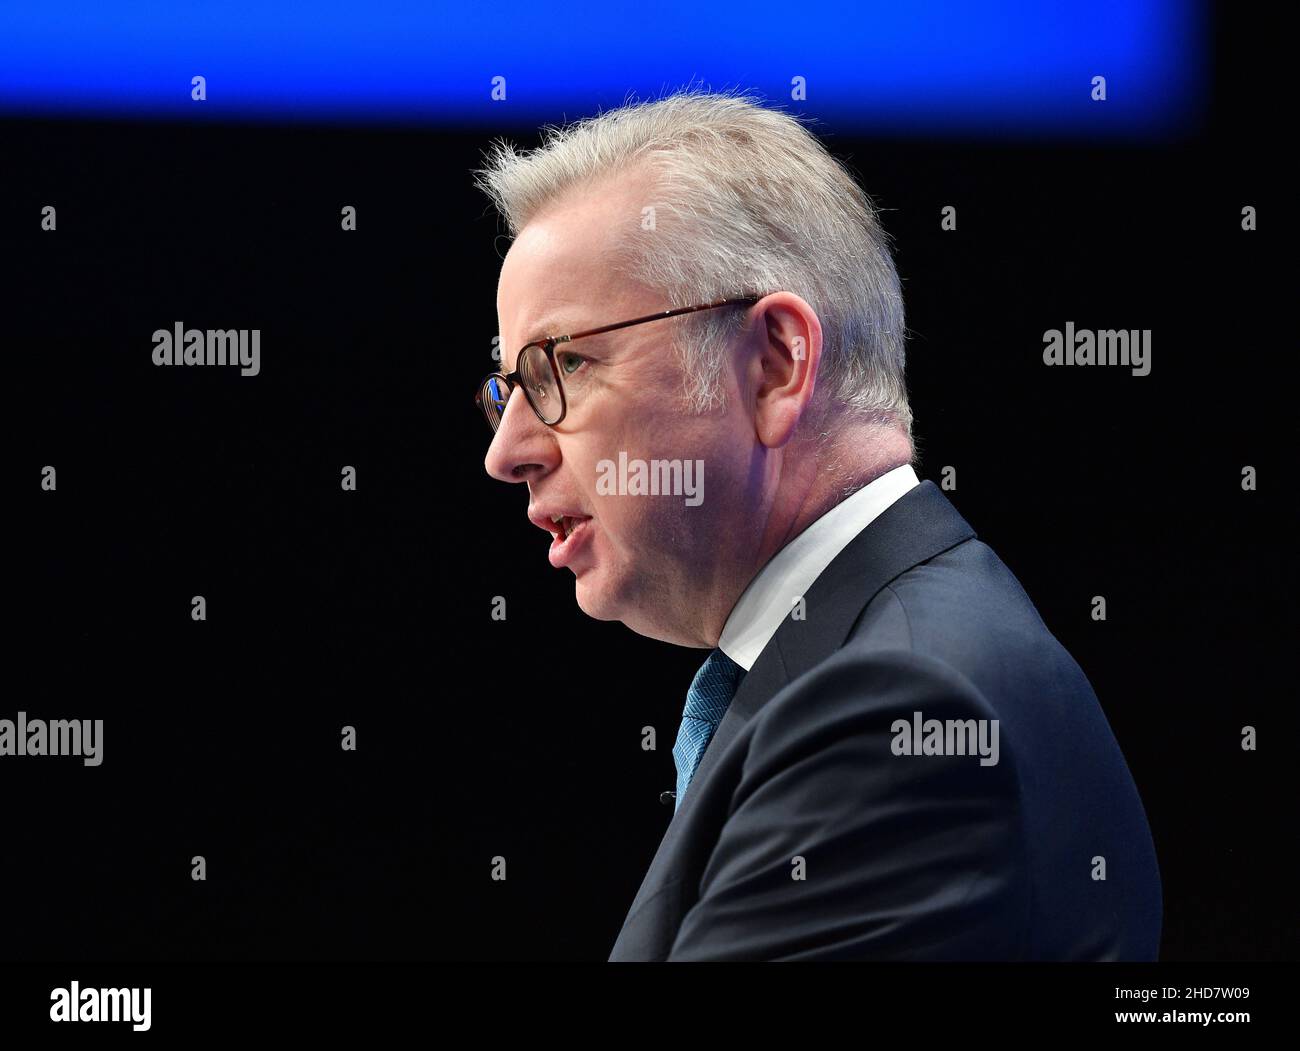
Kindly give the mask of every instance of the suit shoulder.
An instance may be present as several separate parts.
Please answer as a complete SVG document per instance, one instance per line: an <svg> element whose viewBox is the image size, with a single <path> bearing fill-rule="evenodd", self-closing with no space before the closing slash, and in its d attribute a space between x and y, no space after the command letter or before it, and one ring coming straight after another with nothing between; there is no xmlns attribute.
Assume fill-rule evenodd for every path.
<svg viewBox="0 0 1300 1051"><path fill-rule="evenodd" d="M1081 670L1047 626L1029 596L1009 568L986 543L973 538L897 576L868 604L851 631L845 647L901 647L931 658L974 683L990 697L1002 696L1010 678L1026 682L1048 675L1058 688L1064 685L1090 692Z"/></svg>

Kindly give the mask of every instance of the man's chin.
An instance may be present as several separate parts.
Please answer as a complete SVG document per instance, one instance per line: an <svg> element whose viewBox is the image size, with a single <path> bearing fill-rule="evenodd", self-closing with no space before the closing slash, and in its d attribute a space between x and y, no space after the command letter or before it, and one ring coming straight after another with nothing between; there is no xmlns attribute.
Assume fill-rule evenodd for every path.
<svg viewBox="0 0 1300 1051"><path fill-rule="evenodd" d="M607 591L601 587L594 570L590 570L575 579L575 597L578 605L582 612L593 619L608 621L620 619L614 603L610 601Z"/></svg>
<svg viewBox="0 0 1300 1051"><path fill-rule="evenodd" d="M684 645L673 633L662 631L659 622L647 615L647 611L636 600L625 595L616 596L610 587L594 587L594 574L588 573L576 580L575 597L582 612L595 620L620 622L631 631L652 639Z"/></svg>

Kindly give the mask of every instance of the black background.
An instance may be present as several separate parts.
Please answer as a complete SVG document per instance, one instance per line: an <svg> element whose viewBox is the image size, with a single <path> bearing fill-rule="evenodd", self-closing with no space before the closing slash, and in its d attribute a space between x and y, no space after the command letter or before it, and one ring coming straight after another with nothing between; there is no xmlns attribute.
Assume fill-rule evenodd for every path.
<svg viewBox="0 0 1300 1051"><path fill-rule="evenodd" d="M10 681L1 717L105 719L103 766L15 757L0 764L4 825L1 953L6 960L604 959L672 812L656 798L675 781L670 749L690 676L704 658L586 618L574 603L572 577L546 564L547 539L525 520L526 490L489 480L482 468L489 434L470 401L476 379L491 369L500 225L468 176L492 135L535 143L529 129L413 130L8 119L0 124L9 516ZM1283 263L1281 220L1295 186L1276 162L1281 74L1248 53L1260 29L1218 23L1211 109L1194 138L1137 144L925 142L826 134L828 148L851 161L893 237L909 315L909 376L924 478L956 467L955 505L1012 569L1094 685L1139 786L1155 837L1165 894L1163 960L1293 959L1294 717L1293 393L1292 262ZM1043 366L1041 334L1070 320L1079 327L1152 329L1152 373ZM261 329L262 372L152 366L153 330L185 326ZM358 208L358 232L340 231L340 208ZM956 205L958 232L940 231L939 210ZM339 749L342 725L358 727L358 751ZM58 208L57 233L39 230L43 205ZM207 597L208 621L190 621L190 597ZM358 492L340 491L342 466L358 468ZM45 464L58 468L57 493L38 487ZM1245 204L1259 209L1259 231L1240 230ZM1245 724L1259 728L1259 751L1240 749ZM1241 491L1242 466L1258 469L1259 491ZM191 856L207 858L207 882L190 880ZM1091 596L1106 596L1108 620L1091 621ZM657 727L659 752L640 749L645 725ZM508 599L507 621L489 618L494 595ZM506 857L509 880L490 879L493 856Z"/></svg>

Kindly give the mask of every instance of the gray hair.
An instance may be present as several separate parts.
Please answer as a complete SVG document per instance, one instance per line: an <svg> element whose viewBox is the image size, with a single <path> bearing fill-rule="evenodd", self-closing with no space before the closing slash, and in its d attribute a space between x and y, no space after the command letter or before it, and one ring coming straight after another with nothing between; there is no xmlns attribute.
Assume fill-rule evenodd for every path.
<svg viewBox="0 0 1300 1051"><path fill-rule="evenodd" d="M690 306L745 292L792 291L810 303L822 323L824 339L818 384L837 411L829 420L846 416L901 428L911 437L912 418L905 385L905 318L899 278L875 207L847 169L794 117L763 106L745 94L686 89L655 101L629 104L565 127L544 127L541 146L522 153L503 140L493 143L474 179L505 219L512 237L547 206L606 178L630 173L647 164L654 175L654 231L647 236L640 214L628 223L621 242L628 274L647 287L664 289L671 306ZM678 345L692 410L705 411L720 400L719 370L745 316L743 310L727 308L685 315L665 324L680 325Z"/></svg>

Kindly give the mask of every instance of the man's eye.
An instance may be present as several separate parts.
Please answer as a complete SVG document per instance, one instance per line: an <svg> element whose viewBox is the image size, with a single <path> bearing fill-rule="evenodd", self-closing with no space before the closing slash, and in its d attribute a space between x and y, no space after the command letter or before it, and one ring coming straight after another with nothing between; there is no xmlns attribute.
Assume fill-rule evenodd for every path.
<svg viewBox="0 0 1300 1051"><path fill-rule="evenodd" d="M574 353L564 353L559 356L559 364L561 372L565 376L570 376L576 373L586 359Z"/></svg>

